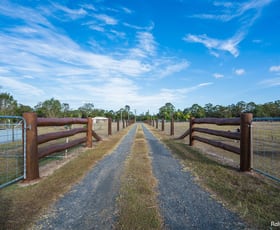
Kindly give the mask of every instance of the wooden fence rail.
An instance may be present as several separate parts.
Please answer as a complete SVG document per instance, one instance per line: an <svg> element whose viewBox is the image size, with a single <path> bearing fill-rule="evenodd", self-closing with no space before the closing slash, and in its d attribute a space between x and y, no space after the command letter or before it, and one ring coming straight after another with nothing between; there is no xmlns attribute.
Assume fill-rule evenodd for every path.
<svg viewBox="0 0 280 230"><path fill-rule="evenodd" d="M182 135L176 138L177 140L187 138L185 137L189 136L189 145L193 147L194 140L198 141L232 152L240 155L240 171L249 171L251 168L251 125L253 118L252 113L242 113L239 118L191 118L189 124L189 129L185 131ZM207 128L195 127L196 124L214 124L220 126L224 126L229 125L234 126L238 126L237 132L231 132L211 129ZM198 135L201 133L222 137L239 141L240 145L239 147L234 146L224 143L206 138ZM172 117L170 127L170 136L174 135L174 120ZM162 131L164 131L164 120L162 120Z"/></svg>
<svg viewBox="0 0 280 230"><path fill-rule="evenodd" d="M78 145L85 143L87 147L92 148L92 136L98 141L103 140L100 136L92 130L92 118L37 118L36 113L24 113L23 116L26 121L27 126L26 135L26 179L31 180L39 178L39 159L40 159L56 152L59 152ZM75 124L82 124L86 126L65 131L54 132L45 134L38 135L38 127L53 126L63 126L72 125ZM80 133L84 133L85 136L71 141L67 143L63 143L50 145L45 147L38 147L42 144L50 141L55 140L62 138L73 136Z"/></svg>

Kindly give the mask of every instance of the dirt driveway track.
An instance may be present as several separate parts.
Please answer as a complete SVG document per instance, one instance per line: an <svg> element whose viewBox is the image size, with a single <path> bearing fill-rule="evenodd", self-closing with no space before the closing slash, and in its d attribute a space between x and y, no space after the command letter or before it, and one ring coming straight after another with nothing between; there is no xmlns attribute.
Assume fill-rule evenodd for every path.
<svg viewBox="0 0 280 230"><path fill-rule="evenodd" d="M109 155L105 157L87 174L83 180L71 188L71 190L58 200L44 217L44 218L35 224L34 229L73 229L77 230L98 229L102 230L109 229L113 229L117 220L117 215L116 198L118 197L120 186L120 177L122 173L125 160L129 154L135 135L137 125L134 125L115 150ZM189 172L182 170L182 166L178 160L173 157L168 149L142 124L143 130L149 146L152 159L153 172L158 181L158 200L162 217L164 221L164 228L169 229L213 229L217 230L222 229L243 229L246 227L237 216L223 207L220 203L216 202L211 196L195 183L193 178Z"/></svg>

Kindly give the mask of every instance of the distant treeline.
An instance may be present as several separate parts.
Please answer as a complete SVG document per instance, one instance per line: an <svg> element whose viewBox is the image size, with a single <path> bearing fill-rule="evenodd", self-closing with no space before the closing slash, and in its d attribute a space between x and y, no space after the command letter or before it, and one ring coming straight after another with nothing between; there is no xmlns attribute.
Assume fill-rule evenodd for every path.
<svg viewBox="0 0 280 230"><path fill-rule="evenodd" d="M183 110L177 109L171 103L167 103L163 106L159 108L159 112L156 114L151 114L148 112L137 115L137 120L158 119L163 119L170 120L171 116L173 116L175 120L181 121L189 119L191 117L201 118L205 117L228 118L235 117L239 117L242 112L252 112L254 117L280 117L280 100L275 101L262 104L257 104L253 102L245 103L247 102L241 101L227 106L219 105L214 105L210 103L203 106L195 104ZM82 105L77 109L71 109L69 103L61 103L59 100L52 98L43 102L40 102L33 108L29 106L20 104L8 93L0 93L0 115L11 115L20 116L25 112L36 112L39 117L92 117L99 116L110 117L114 119L134 119L135 114L130 110L130 106L126 105L118 110L117 111L100 109L94 108L94 103L86 103Z"/></svg>
<svg viewBox="0 0 280 230"><path fill-rule="evenodd" d="M95 117L97 116L110 117L114 119L134 119L134 114L130 110L130 106L125 104L124 108L121 108L117 111L100 109L94 108L94 103L86 103L82 105L77 109L71 109L69 103L61 103L59 100L52 98L43 102L40 102L33 108L27 105L23 105L18 103L13 97L13 96L7 93L0 93L0 115L4 115L21 116L25 112L36 112L38 117L79 117L83 118L88 117Z"/></svg>
<svg viewBox="0 0 280 230"><path fill-rule="evenodd" d="M205 106L201 106L197 104L194 104L190 107L186 108L183 110L176 110L174 106L170 103L167 103L159 109L159 114L158 112L157 117L162 118L169 119L172 114L175 120L185 120L191 117L201 118L208 117L224 118L239 117L241 113L247 112L252 113L254 117L280 117L280 100L275 101L262 104L257 104L253 102L245 103L247 102L241 101L237 102L236 104L232 104L227 106L219 105L214 105L210 103L206 104Z"/></svg>

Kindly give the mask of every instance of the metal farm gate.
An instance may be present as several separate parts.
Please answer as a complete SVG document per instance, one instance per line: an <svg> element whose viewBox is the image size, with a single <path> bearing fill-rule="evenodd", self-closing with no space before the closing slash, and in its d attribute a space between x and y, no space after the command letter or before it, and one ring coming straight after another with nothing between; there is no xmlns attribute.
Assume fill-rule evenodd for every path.
<svg viewBox="0 0 280 230"><path fill-rule="evenodd" d="M254 118L252 124L252 167L254 170L279 182L280 182L280 118Z"/></svg>
<svg viewBox="0 0 280 230"><path fill-rule="evenodd" d="M22 179L26 178L26 123L23 117L17 116L0 116L0 189L10 184Z"/></svg>

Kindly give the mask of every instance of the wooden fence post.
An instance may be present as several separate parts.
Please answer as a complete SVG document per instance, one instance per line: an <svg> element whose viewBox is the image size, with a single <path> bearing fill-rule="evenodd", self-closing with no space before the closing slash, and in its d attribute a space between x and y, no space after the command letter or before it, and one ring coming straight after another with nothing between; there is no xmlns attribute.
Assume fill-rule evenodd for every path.
<svg viewBox="0 0 280 230"><path fill-rule="evenodd" d="M162 129L160 130L164 131L164 119L162 119Z"/></svg>
<svg viewBox="0 0 280 230"><path fill-rule="evenodd" d="M112 135L112 119L110 118L108 118L108 135Z"/></svg>
<svg viewBox="0 0 280 230"><path fill-rule="evenodd" d="M31 180L38 179L39 177L39 161L38 154L37 133L37 114L28 112L29 113L24 113L23 116L26 122L26 128L27 126L26 135L26 180Z"/></svg>
<svg viewBox="0 0 280 230"><path fill-rule="evenodd" d="M120 128L119 125L119 118L117 121L117 131L118 133Z"/></svg>
<svg viewBox="0 0 280 230"><path fill-rule="evenodd" d="M123 119L122 121L123 125L123 130L125 127L125 120Z"/></svg>
<svg viewBox="0 0 280 230"><path fill-rule="evenodd" d="M172 116L170 123L171 121L170 128L170 135L173 136L174 134L174 119Z"/></svg>
<svg viewBox="0 0 280 230"><path fill-rule="evenodd" d="M193 146L193 133L194 119L196 118L191 117L189 121L189 145L192 146Z"/></svg>
<svg viewBox="0 0 280 230"><path fill-rule="evenodd" d="M243 171L250 171L251 167L251 125L253 117L252 113L242 113L240 119L241 119L240 124L240 170Z"/></svg>
<svg viewBox="0 0 280 230"><path fill-rule="evenodd" d="M158 129L158 117L156 120L156 129Z"/></svg>
<svg viewBox="0 0 280 230"><path fill-rule="evenodd" d="M93 127L92 124L93 124L92 119L93 118L89 117L87 119L87 138L86 147L91 148L92 148L92 131Z"/></svg>

